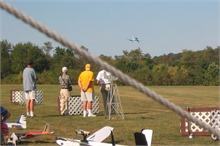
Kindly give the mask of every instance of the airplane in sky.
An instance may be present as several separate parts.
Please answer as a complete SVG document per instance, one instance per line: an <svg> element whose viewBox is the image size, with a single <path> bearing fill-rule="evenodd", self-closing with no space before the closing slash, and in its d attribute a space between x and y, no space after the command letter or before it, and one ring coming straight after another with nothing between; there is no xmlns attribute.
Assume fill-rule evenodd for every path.
<svg viewBox="0 0 220 146"><path fill-rule="evenodd" d="M139 43L140 41L137 37L133 36L129 39L128 38L129 41L134 42L135 42L135 41Z"/></svg>
<svg viewBox="0 0 220 146"><path fill-rule="evenodd" d="M82 130L80 130L76 131L76 134L84 135L82 140L72 139L70 138L56 137L56 143L60 146L82 146L80 145L87 146L122 146L124 145L115 144L113 133L114 128L109 126L106 126L102 128L94 133L95 134L90 135L90 132ZM140 135L142 135L142 139L134 141L139 145L146 145L151 146L152 132L152 130L146 131L148 129L146 129L141 132L143 133L136 133L136 135L138 136L134 137L139 139ZM111 135L111 143L106 143L102 142L110 135ZM146 141L148 140L149 142ZM146 132L143 132L144 131Z"/></svg>
<svg viewBox="0 0 220 146"><path fill-rule="evenodd" d="M16 143L21 142L19 141L24 141L29 139L34 138L45 135L51 135L55 133L50 131L49 130L49 124L46 124L44 127L43 131L42 132L38 132L32 131L34 132L19 133L13 133L10 135L11 139L11 141L16 141Z"/></svg>
<svg viewBox="0 0 220 146"><path fill-rule="evenodd" d="M6 122L6 124L8 127L9 128L25 129L27 128L26 121L26 116L22 115L18 118L17 122L11 123L13 122Z"/></svg>

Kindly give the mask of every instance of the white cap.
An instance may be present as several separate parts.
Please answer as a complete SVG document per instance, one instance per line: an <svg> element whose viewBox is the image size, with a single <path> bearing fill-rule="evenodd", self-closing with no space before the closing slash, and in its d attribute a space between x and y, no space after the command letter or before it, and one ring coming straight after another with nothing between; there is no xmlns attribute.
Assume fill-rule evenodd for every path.
<svg viewBox="0 0 220 146"><path fill-rule="evenodd" d="M62 72L66 72L65 73L68 71L67 67L63 67L62 70Z"/></svg>

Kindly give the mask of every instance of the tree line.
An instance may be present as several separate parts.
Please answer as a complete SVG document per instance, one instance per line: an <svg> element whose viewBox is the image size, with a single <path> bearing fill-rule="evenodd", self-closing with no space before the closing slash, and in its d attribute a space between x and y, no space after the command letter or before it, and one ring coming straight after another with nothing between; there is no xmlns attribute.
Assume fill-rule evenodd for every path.
<svg viewBox="0 0 220 146"><path fill-rule="evenodd" d="M192 85L207 86L219 86L219 55L220 47L213 48L208 46L204 49L199 51L184 50L180 53L175 54L171 53L164 55L152 57L147 52L146 54L142 52L141 48L137 48L131 51L123 50L123 55L111 57L113 56L100 55L99 57L121 71L145 85L149 85L153 86L158 85L162 86L165 85L184 85L188 86ZM32 59L34 62L34 68L38 76L37 84L58 84L58 76L60 75L62 66L66 66L74 84L77 84L77 80L80 72L84 70L85 63L90 63L81 56L77 55L73 50L59 46L53 47L51 42L45 42L43 46L38 46L30 42L20 43L13 45L6 40L0 41L1 49L1 84L18 84L22 83L22 72L25 67L28 60ZM92 64L92 69L96 76L100 69L98 65ZM85 47L81 45L81 49L89 50ZM118 84L123 85L125 84L117 80Z"/></svg>

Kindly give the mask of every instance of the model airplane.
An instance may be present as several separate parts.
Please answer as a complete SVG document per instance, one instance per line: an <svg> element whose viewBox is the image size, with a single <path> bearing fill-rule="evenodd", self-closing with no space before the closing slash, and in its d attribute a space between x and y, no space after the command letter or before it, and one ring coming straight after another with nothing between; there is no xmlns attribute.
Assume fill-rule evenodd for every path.
<svg viewBox="0 0 220 146"><path fill-rule="evenodd" d="M56 143L60 146L82 146L80 145L89 146L122 146L124 145L115 144L113 133L113 129L115 128L108 126L106 126L97 131L93 134L89 136L90 132L82 130L80 130L76 131L76 135L77 134L83 135L83 139L81 140L73 139L69 138L57 137L56 139ZM145 132L139 133L138 132L139 136L141 133L144 138L144 139L134 141L139 145L143 145L144 144L149 146L151 145L152 133L152 129L150 132L146 132L146 129ZM111 143L106 143L102 142L110 135L111 135ZM145 138L147 135L148 137L149 138ZM135 139L137 137L136 135ZM148 140L149 142L146 141Z"/></svg>
<svg viewBox="0 0 220 146"><path fill-rule="evenodd" d="M22 141L28 140L29 139L34 138L45 135L49 135L54 134L54 132L50 132L49 129L49 124L46 124L44 127L43 131L41 132L29 132L20 134L18 133L12 133L10 137L11 137L11 141L16 141L16 143Z"/></svg>
<svg viewBox="0 0 220 146"><path fill-rule="evenodd" d="M9 129L10 128L24 129L26 129L27 125L26 127L26 116L22 115L21 115L17 121L17 122L12 123L8 122L6 122L6 123Z"/></svg>
<svg viewBox="0 0 220 146"><path fill-rule="evenodd" d="M136 37L132 36L131 39L128 39L129 41L134 42L135 42L135 41L139 43L141 41Z"/></svg>

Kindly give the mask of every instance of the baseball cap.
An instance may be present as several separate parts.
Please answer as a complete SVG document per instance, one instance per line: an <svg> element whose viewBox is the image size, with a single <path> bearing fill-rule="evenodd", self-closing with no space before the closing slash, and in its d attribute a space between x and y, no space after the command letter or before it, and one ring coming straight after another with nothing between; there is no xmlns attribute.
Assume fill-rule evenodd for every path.
<svg viewBox="0 0 220 146"><path fill-rule="evenodd" d="M90 64L86 64L85 68L88 69L92 68L91 67L91 65Z"/></svg>
<svg viewBox="0 0 220 146"><path fill-rule="evenodd" d="M85 68L91 68L91 65L90 64L86 64Z"/></svg>
<svg viewBox="0 0 220 146"><path fill-rule="evenodd" d="M63 67L62 70L62 72L67 72L68 71L67 67Z"/></svg>

